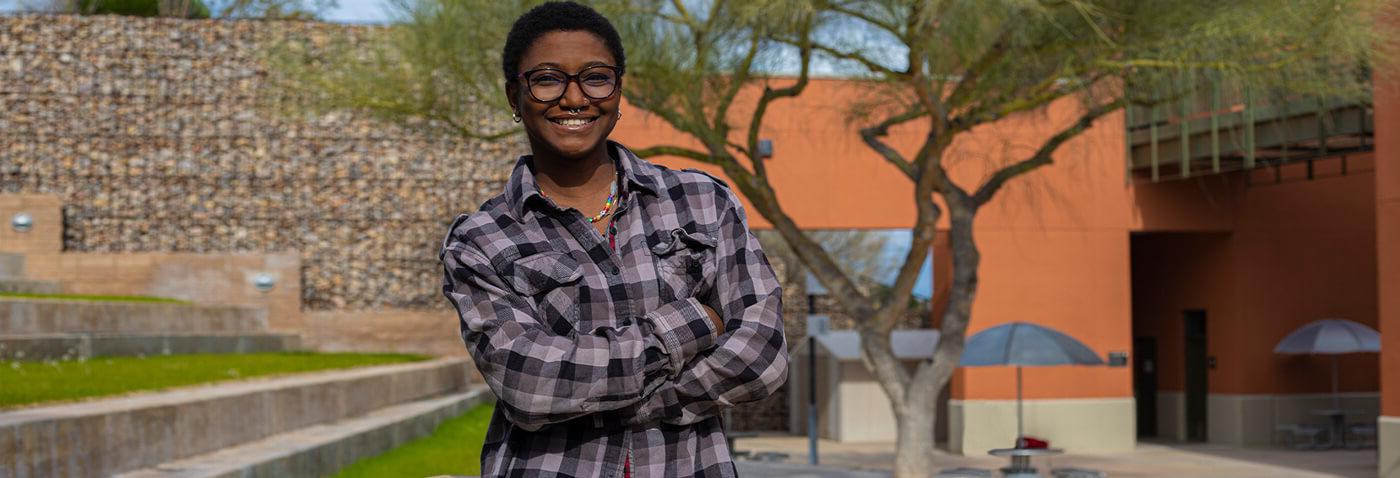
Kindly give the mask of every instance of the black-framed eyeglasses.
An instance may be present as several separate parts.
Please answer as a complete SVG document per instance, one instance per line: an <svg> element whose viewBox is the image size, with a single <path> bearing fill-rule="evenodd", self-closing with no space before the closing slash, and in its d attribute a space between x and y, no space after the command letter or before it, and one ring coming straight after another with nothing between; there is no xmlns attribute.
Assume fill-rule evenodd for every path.
<svg viewBox="0 0 1400 478"><path fill-rule="evenodd" d="M531 97L540 102L549 102L556 101L564 95L570 81L578 83L583 94L590 99L597 100L609 98L616 92L621 70L617 67L608 65L598 65L586 68L574 75L570 75L556 68L542 68L519 73L518 78L525 86Z"/></svg>

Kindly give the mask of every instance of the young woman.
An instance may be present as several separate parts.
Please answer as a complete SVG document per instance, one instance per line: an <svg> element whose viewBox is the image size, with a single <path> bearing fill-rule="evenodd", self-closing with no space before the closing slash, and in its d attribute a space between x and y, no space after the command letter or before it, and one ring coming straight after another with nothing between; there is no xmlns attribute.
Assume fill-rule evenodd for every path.
<svg viewBox="0 0 1400 478"><path fill-rule="evenodd" d="M440 253L445 272L444 293L459 313L462 336L479 370L498 399L482 452L482 476L639 476L736 476L718 414L726 407L767 397L786 380L787 364L779 285L734 193L725 184L701 172L672 170L646 162L607 138L618 121L625 57L617 31L593 9L573 3L546 3L524 14L512 27L502 53L508 100L528 137L531 154L519 159L503 192L453 223Z"/></svg>

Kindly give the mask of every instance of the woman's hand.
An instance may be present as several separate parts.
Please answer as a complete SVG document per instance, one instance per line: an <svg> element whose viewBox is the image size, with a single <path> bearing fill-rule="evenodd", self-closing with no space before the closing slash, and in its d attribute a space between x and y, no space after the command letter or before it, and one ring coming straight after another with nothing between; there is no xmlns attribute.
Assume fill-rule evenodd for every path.
<svg viewBox="0 0 1400 478"><path fill-rule="evenodd" d="M722 319L712 308L707 305L701 304L706 313L708 314L711 321L713 322L718 335L722 335L725 331L725 325Z"/></svg>

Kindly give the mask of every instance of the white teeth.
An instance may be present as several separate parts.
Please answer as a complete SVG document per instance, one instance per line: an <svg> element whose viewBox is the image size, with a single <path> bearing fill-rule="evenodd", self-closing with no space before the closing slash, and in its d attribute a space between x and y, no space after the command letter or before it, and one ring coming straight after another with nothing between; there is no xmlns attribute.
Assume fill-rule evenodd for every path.
<svg viewBox="0 0 1400 478"><path fill-rule="evenodd" d="M557 123L566 126L582 126L592 121L588 120L576 118L568 118L566 119L557 119L553 121Z"/></svg>

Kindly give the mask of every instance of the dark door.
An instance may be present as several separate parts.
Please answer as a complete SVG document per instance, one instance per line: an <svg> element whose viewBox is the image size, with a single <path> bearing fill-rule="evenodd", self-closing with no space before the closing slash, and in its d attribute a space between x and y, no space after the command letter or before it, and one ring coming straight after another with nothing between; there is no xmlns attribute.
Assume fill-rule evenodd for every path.
<svg viewBox="0 0 1400 478"><path fill-rule="evenodd" d="M1207 353L1206 314L1205 310L1185 310L1184 315L1185 391L1186 437L1187 441L1202 442L1207 441L1207 406L1209 358Z"/></svg>
<svg viewBox="0 0 1400 478"><path fill-rule="evenodd" d="M1156 337L1138 337L1134 339L1133 355L1133 374L1138 436L1153 437L1157 436L1157 392L1158 382L1157 376Z"/></svg>

